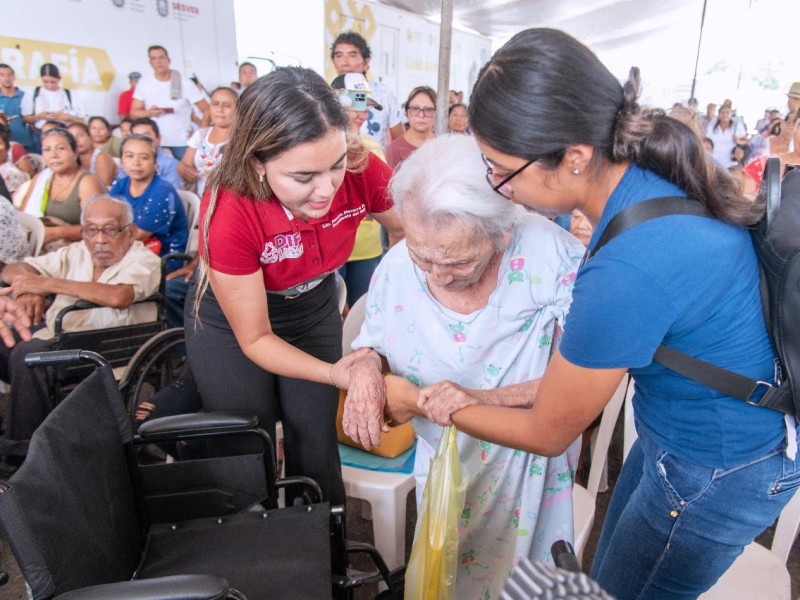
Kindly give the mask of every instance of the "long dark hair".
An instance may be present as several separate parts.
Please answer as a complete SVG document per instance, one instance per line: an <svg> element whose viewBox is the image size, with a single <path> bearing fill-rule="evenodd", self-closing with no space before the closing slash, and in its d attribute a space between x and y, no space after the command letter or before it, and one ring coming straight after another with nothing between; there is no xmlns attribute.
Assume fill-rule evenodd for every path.
<svg viewBox="0 0 800 600"><path fill-rule="evenodd" d="M261 182L251 162L252 157L263 163L301 144L321 139L332 130L340 130L346 134L348 143L347 170L353 172L363 171L369 160L369 152L360 142L357 132L350 132L349 118L336 93L321 76L312 70L299 67L280 67L257 80L244 91L238 101L235 120L224 152L217 166L210 175L206 189L225 188L239 195L258 200L268 200L273 193L266 181ZM216 194L212 193L201 227L206 255L201 263L195 303L195 317L199 309L199 301L208 286L207 265L209 257L208 240L209 227L216 207Z"/></svg>
<svg viewBox="0 0 800 600"><path fill-rule="evenodd" d="M568 146L585 143L594 149L592 168L596 174L606 164L630 161L654 172L682 188L687 195L705 204L718 219L741 225L752 225L762 217L764 206L743 197L735 180L706 156L700 138L685 125L667 117L663 110L641 108L637 102L640 85L640 70L634 66L624 87L587 47L563 32L550 29L530 29L519 33L503 46L481 70L470 99L469 120L472 131L485 143L501 152L529 160L539 159L541 167L553 169L559 165Z"/></svg>

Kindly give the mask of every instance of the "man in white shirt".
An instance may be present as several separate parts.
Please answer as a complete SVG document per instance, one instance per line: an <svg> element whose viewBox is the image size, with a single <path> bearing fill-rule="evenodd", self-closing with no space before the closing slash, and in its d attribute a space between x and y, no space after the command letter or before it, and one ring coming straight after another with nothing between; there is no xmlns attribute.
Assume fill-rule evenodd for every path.
<svg viewBox="0 0 800 600"><path fill-rule="evenodd" d="M377 81L369 82L371 96L382 108L369 107L367 121L362 125L361 134L366 135L377 141L385 151L391 141L403 135L404 131L403 122L403 114L397 99L387 85ZM371 56L371 50L365 39L358 33L350 31L339 34L331 46L331 58L338 75L349 73L357 73L365 75L369 67Z"/></svg>
<svg viewBox="0 0 800 600"><path fill-rule="evenodd" d="M192 123L193 104L202 112L201 127L208 126L210 122L209 106L201 91L189 79L170 67L170 61L166 48L156 45L148 48L149 62L153 69L153 75L143 77L138 83L134 93L130 116L135 119L146 117L153 118L157 123L162 136L162 145L170 150L177 160L181 159L186 150L188 140L193 130Z"/></svg>
<svg viewBox="0 0 800 600"><path fill-rule="evenodd" d="M257 67L252 63L248 62L244 62L239 65L239 77L238 81L241 87L240 94L258 79Z"/></svg>
<svg viewBox="0 0 800 600"><path fill-rule="evenodd" d="M27 451L28 440L52 408L45 369L26 367L24 357L32 352L45 351L51 348L55 317L60 310L81 298L104 307L70 313L63 321L65 329L74 331L107 328L153 321L157 315L152 303L132 304L138 300L143 300L157 291L160 279L160 259L134 238L132 209L127 202L104 196L98 196L87 203L81 218L83 241L75 242L56 251L5 266L2 279L9 285L15 301L25 311L26 319L17 318L23 326L29 323L40 327L31 340L23 327L21 340L12 349L0 343L0 378L12 384L0 439L0 452L6 459L0 470L17 467ZM51 306L46 307L46 298L54 296Z"/></svg>

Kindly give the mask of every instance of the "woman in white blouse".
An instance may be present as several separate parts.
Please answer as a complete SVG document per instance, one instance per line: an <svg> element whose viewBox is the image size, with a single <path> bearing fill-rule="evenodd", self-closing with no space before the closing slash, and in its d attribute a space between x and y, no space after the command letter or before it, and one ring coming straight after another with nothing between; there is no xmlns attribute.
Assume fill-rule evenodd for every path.
<svg viewBox="0 0 800 600"><path fill-rule="evenodd" d="M196 185L198 195L202 196L208 176L220 159L222 148L227 142L229 133L233 123L238 97L235 91L227 87L219 87L211 93L210 114L212 126L200 129L194 133L188 142L188 147L178 166L178 172L183 180Z"/></svg>

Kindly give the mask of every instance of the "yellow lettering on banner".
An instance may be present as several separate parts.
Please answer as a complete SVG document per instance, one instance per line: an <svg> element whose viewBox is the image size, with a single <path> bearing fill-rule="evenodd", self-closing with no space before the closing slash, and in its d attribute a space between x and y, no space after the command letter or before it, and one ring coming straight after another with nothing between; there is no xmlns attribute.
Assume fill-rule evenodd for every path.
<svg viewBox="0 0 800 600"><path fill-rule="evenodd" d="M377 23L375 19L370 6L354 0L349 0L348 5L351 14L356 20L361 21L363 25L363 29L360 33L366 40L370 41L377 28Z"/></svg>
<svg viewBox="0 0 800 600"><path fill-rule="evenodd" d="M369 43L372 37L377 30L377 22L369 5L353 0L348 0L346 10L338 0L325 0L325 19L326 39L332 42L340 33L350 30L360 33ZM337 75L328 52L330 45L326 45L325 51L326 55L326 78L329 82Z"/></svg>
<svg viewBox="0 0 800 600"><path fill-rule="evenodd" d="M406 59L406 68L410 70L428 72L438 72L438 63L431 62L420 59Z"/></svg>
<svg viewBox="0 0 800 600"><path fill-rule="evenodd" d="M0 61L10 65L16 73L16 86L41 86L39 72L43 63L53 63L58 67L62 78L62 86L72 90L109 91L115 76L115 70L105 50L98 48L48 42L44 41L0 36Z"/></svg>

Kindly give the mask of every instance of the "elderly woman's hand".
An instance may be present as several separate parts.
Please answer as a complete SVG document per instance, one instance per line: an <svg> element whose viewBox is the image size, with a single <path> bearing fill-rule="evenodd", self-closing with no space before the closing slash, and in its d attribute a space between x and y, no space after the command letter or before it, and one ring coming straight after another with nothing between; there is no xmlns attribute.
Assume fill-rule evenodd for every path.
<svg viewBox="0 0 800 600"><path fill-rule="evenodd" d="M383 415L386 402L386 392L382 372L382 362L380 357L375 351L356 351L357 356L353 361L349 369L348 393L345 402L342 422L343 430L348 436L368 450L375 446L379 446L381 433L389 430Z"/></svg>
<svg viewBox="0 0 800 600"><path fill-rule="evenodd" d="M436 384L420 388L417 404L420 410L424 412L426 418L442 426L452 425L451 415L464 407L481 403L479 398L470 394L468 389L449 381L443 381Z"/></svg>

